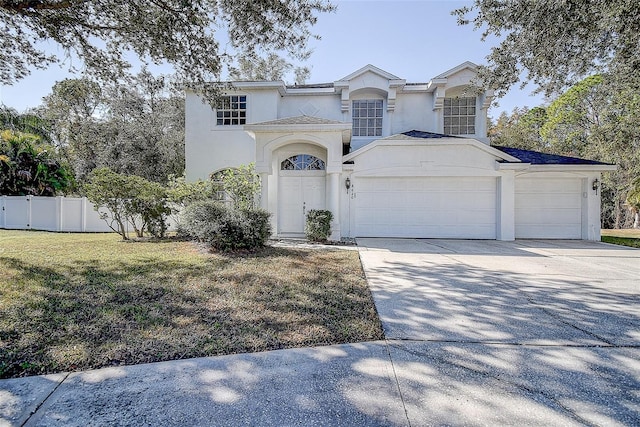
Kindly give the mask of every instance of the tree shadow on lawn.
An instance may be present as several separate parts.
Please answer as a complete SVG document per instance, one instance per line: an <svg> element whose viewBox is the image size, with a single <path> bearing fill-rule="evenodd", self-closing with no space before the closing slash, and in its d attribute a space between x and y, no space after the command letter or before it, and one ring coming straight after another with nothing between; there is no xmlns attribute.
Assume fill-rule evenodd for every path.
<svg viewBox="0 0 640 427"><path fill-rule="evenodd" d="M82 261L56 268L30 264L14 258L0 258L0 265L16 272L11 296L5 296L0 321L0 378L205 356L247 352L292 347L377 339L383 335L362 273L339 266L335 255L279 248L252 254L210 257L204 262L142 258L127 262L105 262Z"/></svg>

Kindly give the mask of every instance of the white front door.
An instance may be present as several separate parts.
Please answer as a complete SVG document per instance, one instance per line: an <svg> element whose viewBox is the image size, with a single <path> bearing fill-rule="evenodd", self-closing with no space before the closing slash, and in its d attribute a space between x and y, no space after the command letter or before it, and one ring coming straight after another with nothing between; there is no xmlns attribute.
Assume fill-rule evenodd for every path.
<svg viewBox="0 0 640 427"><path fill-rule="evenodd" d="M278 221L278 230L279 234L303 234L304 230L306 214L309 210L316 209L325 209L325 176L324 171L305 171L303 172L289 172L292 174L282 175L279 178L279 185L278 196L279 200Z"/></svg>

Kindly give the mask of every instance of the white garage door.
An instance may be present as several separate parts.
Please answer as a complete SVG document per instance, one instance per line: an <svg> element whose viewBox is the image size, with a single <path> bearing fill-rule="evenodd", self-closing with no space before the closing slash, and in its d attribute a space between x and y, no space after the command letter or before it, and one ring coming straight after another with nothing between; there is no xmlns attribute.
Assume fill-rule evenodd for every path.
<svg viewBox="0 0 640 427"><path fill-rule="evenodd" d="M496 239L496 178L478 177L403 177L401 178L358 178L354 183L355 197L352 201L354 228L357 237L396 237Z"/></svg>
<svg viewBox="0 0 640 427"><path fill-rule="evenodd" d="M537 179L532 178L526 179L515 179L515 238L539 238L578 239L582 238L582 186L581 179L555 179L551 178Z"/></svg>

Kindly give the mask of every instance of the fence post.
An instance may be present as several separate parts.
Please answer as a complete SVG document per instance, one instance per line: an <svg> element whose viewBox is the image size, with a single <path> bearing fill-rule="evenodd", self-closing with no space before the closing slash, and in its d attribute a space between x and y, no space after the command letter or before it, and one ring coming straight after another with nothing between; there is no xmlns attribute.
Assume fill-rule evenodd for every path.
<svg viewBox="0 0 640 427"><path fill-rule="evenodd" d="M6 205L7 196L3 195L2 198L2 228L5 228L6 230L6 217L7 216L6 207L7 203Z"/></svg>
<svg viewBox="0 0 640 427"><path fill-rule="evenodd" d="M63 197L61 196L57 196L56 199L56 231L60 232L62 229L63 217L64 213L63 206Z"/></svg>
<svg viewBox="0 0 640 427"><path fill-rule="evenodd" d="M81 231L84 232L86 231L87 215L87 199L86 197L82 197L81 208Z"/></svg>
<svg viewBox="0 0 640 427"><path fill-rule="evenodd" d="M31 229L32 220L32 216L31 197L33 196L28 195L27 197L26 195L27 205L27 225L26 223L27 229Z"/></svg>

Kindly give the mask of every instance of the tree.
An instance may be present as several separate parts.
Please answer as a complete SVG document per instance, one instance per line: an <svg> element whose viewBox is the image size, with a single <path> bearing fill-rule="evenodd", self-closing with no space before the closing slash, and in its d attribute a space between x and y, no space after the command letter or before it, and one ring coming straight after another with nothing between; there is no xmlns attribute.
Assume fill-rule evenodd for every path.
<svg viewBox="0 0 640 427"><path fill-rule="evenodd" d="M295 84L304 84L311 71L306 67L295 67L285 59L275 53L269 53L265 58L261 57L254 51L247 51L244 55L238 58L238 67L230 67L230 76L232 80L240 81L244 80L251 81L275 81L284 80L289 72L294 71Z"/></svg>
<svg viewBox="0 0 640 427"><path fill-rule="evenodd" d="M590 148L589 144L594 142L592 137L595 128L601 125L603 112L609 102L606 98L608 95L602 91L603 76L598 75L588 77L574 85L555 99L547 109L547 119L540 129L540 135L549 142L556 152L575 157L584 157L589 155Z"/></svg>
<svg viewBox="0 0 640 427"><path fill-rule="evenodd" d="M145 63L167 63L173 66L179 79L202 91L204 96L213 103L217 88L207 82L219 80L223 67L235 58L221 46L217 31L227 30L232 49L247 46L258 46L270 51L283 51L292 57L303 58L307 53L307 42L312 35L310 28L317 20L316 13L335 10L328 0L259 0L247 1L225 0L132 0L125 2L111 0L0 0L0 44L4 47L0 52L0 83L9 84L27 76L32 68L43 69L54 63L69 62L69 57L78 56L81 60L80 64L71 66L72 70L84 69L90 75L102 81L117 81L126 76L131 65L128 58L132 53ZM57 44L63 53L62 57L47 53L41 48L44 41Z"/></svg>
<svg viewBox="0 0 640 427"><path fill-rule="evenodd" d="M636 72L640 67L640 56L637 51L640 44L640 3L636 0L566 0L548 1L526 0L501 1L489 0L474 0L473 5L454 10L460 24L473 24L476 29L482 29L482 39L486 40L494 36L500 40L498 46L493 47L486 67L480 67L479 76L483 84L496 89L498 97L504 95L510 86L518 82L522 73L526 71L528 81L532 81L548 95L558 94L564 89L593 74L607 72L615 86L628 86L632 89L640 89L640 75Z"/></svg>
<svg viewBox="0 0 640 427"><path fill-rule="evenodd" d="M632 213L634 217L633 228L640 228L640 177L633 182L633 186L627 195L626 200L627 207L629 208Z"/></svg>
<svg viewBox="0 0 640 427"><path fill-rule="evenodd" d="M491 125L488 130L488 134L492 145L506 146L537 151L548 151L549 147L540 134L540 130L546 121L547 115L545 107L536 107L532 109L515 107L510 116L506 112L502 112L495 124Z"/></svg>
<svg viewBox="0 0 640 427"><path fill-rule="evenodd" d="M0 129L16 131L27 133L38 136L43 142L50 144L53 142L51 133L50 122L41 116L38 111L34 110L23 113L18 113L15 109L2 105L0 108Z"/></svg>
<svg viewBox="0 0 640 427"><path fill-rule="evenodd" d="M103 94L102 90L98 84L87 79L66 79L55 83L50 94L44 97L44 104L39 108L40 113L50 124L52 137L62 154L73 168L75 175L80 182L98 165L102 144L101 140L102 130L97 119L98 113L102 105Z"/></svg>
<svg viewBox="0 0 640 427"><path fill-rule="evenodd" d="M53 147L43 144L39 136L12 130L5 130L0 133L0 195L14 195L55 196L65 191L73 185L73 177L66 167L57 159Z"/></svg>
<svg viewBox="0 0 640 427"><path fill-rule="evenodd" d="M170 174L166 187L167 199L172 209L172 217L176 224L180 225L182 213L186 207L196 202L209 200L210 201L214 199L213 182L210 180L200 180L189 182L186 181L186 177L184 174L179 177Z"/></svg>
<svg viewBox="0 0 640 427"><path fill-rule="evenodd" d="M148 70L144 69L131 79L129 85L119 85L110 87L105 90L104 105L106 110L102 121L104 144L99 164L108 166L121 173L138 175L155 182L165 183L170 175L181 175L184 170L184 132L185 126L184 97L169 76L153 76Z"/></svg>
<svg viewBox="0 0 640 427"><path fill-rule="evenodd" d="M128 240L127 223L132 225L137 237L143 237L145 229L156 237L162 237L166 229L166 216L171 212L166 202L166 191L160 184L148 181L140 176L119 174L106 167L94 170L83 187L83 191L110 228L119 234L124 240ZM100 208L107 211L100 212Z"/></svg>
<svg viewBox="0 0 640 427"><path fill-rule="evenodd" d="M243 210L256 208L261 186L260 180L255 171L255 166L253 162L233 169L227 169L219 172L211 177L215 185L221 185L222 189L229 198L235 208Z"/></svg>
<svg viewBox="0 0 640 427"><path fill-rule="evenodd" d="M184 169L184 105L183 96L171 78L166 76L154 76L144 68L140 73L128 79L128 83L109 85L102 88L96 83L86 79L68 79L57 83L47 97L41 110L43 115L51 121L54 137L73 167L78 180L83 181L92 170L98 167L108 167L120 173L139 175L156 182L166 182L169 175L181 175Z"/></svg>

